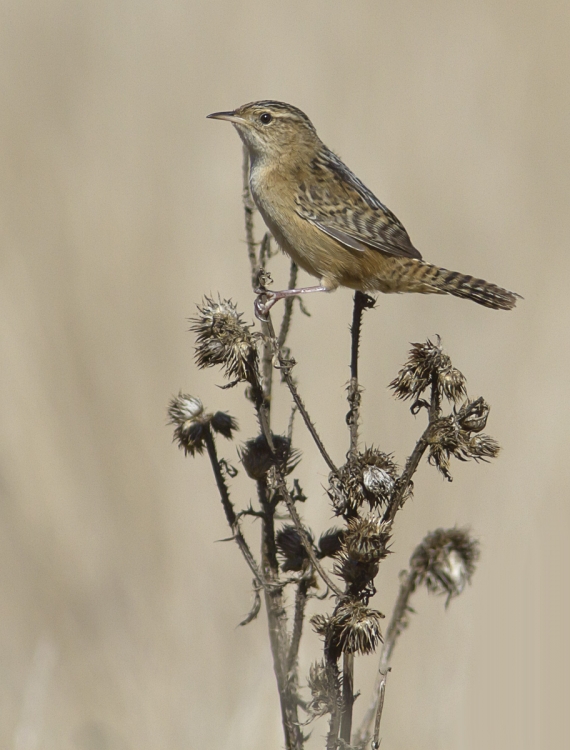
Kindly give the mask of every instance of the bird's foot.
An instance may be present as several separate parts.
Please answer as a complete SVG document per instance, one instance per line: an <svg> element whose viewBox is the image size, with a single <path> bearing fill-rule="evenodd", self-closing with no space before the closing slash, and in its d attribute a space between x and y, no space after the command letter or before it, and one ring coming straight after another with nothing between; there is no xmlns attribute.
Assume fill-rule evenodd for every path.
<svg viewBox="0 0 570 750"><path fill-rule="evenodd" d="M296 289L289 289L278 291L269 291L264 288L259 288L254 290L258 296L255 302L255 311L256 317L262 321L266 322L269 311L277 301L281 299L316 292L327 292L332 290L322 284L318 286L307 287Z"/></svg>
<svg viewBox="0 0 570 750"><path fill-rule="evenodd" d="M254 305L255 316L261 321L266 322L268 318L269 311L278 300L280 298L276 292L271 292L265 289L255 289L254 291L257 296Z"/></svg>

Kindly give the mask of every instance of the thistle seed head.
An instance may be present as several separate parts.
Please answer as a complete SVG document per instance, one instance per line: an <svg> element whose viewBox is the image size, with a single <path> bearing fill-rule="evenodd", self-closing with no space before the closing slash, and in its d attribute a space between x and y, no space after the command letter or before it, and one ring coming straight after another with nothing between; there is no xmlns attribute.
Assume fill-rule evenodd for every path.
<svg viewBox="0 0 570 750"><path fill-rule="evenodd" d="M480 432L485 428L490 410L489 406L482 397L473 401L468 399L463 404L455 416L458 424L461 429L467 432Z"/></svg>
<svg viewBox="0 0 570 750"><path fill-rule="evenodd" d="M389 554L388 544L391 536L391 523L385 523L373 516L369 516L350 519L343 540L342 548L351 559L361 563L378 562Z"/></svg>
<svg viewBox="0 0 570 750"><path fill-rule="evenodd" d="M345 530L336 527L330 529L322 534L318 543L318 558L331 557L339 553L341 548L343 539L345 534Z"/></svg>
<svg viewBox="0 0 570 750"><path fill-rule="evenodd" d="M276 541L277 547L283 559L283 562L281 567L284 572L289 571L299 571L303 570L309 558L300 535L294 526L288 525L279 530L276 535ZM310 531L304 530L312 545L313 541L313 537Z"/></svg>
<svg viewBox="0 0 570 750"><path fill-rule="evenodd" d="M427 535L423 541L415 550L410 560L411 567L417 574L419 583L425 583L431 593L447 595L446 607L452 598L462 593L466 584L470 583L479 555L479 546L477 541L471 537L465 529L454 528L450 529L439 529Z"/></svg>
<svg viewBox="0 0 570 750"><path fill-rule="evenodd" d="M333 572L345 582L347 594L366 604L376 592L373 581L378 573L379 563L377 560L367 560L365 561L357 560L349 556L343 548L338 554L336 558L336 562L333 567Z"/></svg>
<svg viewBox="0 0 570 750"><path fill-rule="evenodd" d="M325 647L331 654L333 658L338 658L343 653L351 653L368 654L374 652L382 637L379 621L385 616L376 610L370 609L361 602L345 599L338 604L331 616L316 615L311 620L314 628L325 640Z"/></svg>
<svg viewBox="0 0 570 750"><path fill-rule="evenodd" d="M337 514L348 518L356 515L362 504L366 501L371 509L385 505L389 502L394 487L398 469L391 456L372 447L352 458L339 470L339 474L330 476L328 493Z"/></svg>
<svg viewBox="0 0 570 750"><path fill-rule="evenodd" d="M312 698L308 706L308 709L312 718L317 718L333 711L336 706L337 698L340 694L340 688L338 675L328 668L324 662L315 662L310 668L308 679L308 686L311 692Z"/></svg>
<svg viewBox="0 0 570 750"><path fill-rule="evenodd" d="M453 480L449 471L451 455L462 461L472 459L479 461L486 461L497 456L500 450L498 443L491 437L482 433L473 435L472 432L461 428L458 415L451 415L437 420L433 423L427 439L429 447L428 463L434 465L449 481ZM485 413L481 418L473 419L477 428L487 418ZM463 420L463 424L468 423L469 419Z"/></svg>
<svg viewBox="0 0 570 750"><path fill-rule="evenodd" d="M191 319L192 324L190 330L196 333L196 348L195 352L197 365L202 368L220 365L224 368L226 377L240 381L250 382L258 367L258 361L256 345L257 335L251 332L252 326L246 325L242 319L242 315L231 300L223 300L219 297L217 301L205 296L202 305L198 305L198 315Z"/></svg>
<svg viewBox="0 0 570 750"><path fill-rule="evenodd" d="M217 412L213 414L206 412L200 399L180 392L177 396L172 398L168 407L169 424L176 424L173 439L186 454L190 453L193 457L197 453L203 453L207 432L211 429L227 438L232 438L234 430L238 428L237 421L226 412Z"/></svg>
<svg viewBox="0 0 570 750"><path fill-rule="evenodd" d="M434 343L428 339L425 343L414 343L407 361L389 387L393 389L396 397L403 400L413 399L416 403L426 389L433 385L438 388L440 396L444 395L451 401L455 403L466 396L466 381L461 372L452 366L450 357L444 353L438 336L437 343Z"/></svg>
<svg viewBox="0 0 570 750"><path fill-rule="evenodd" d="M289 474L298 464L300 452L291 448L291 440L284 436L272 434L272 439L274 447L274 453L270 448L264 435L260 435L256 438L248 440L239 451L240 459L248 476L256 481L262 479L273 466L281 464L284 468L285 473Z"/></svg>

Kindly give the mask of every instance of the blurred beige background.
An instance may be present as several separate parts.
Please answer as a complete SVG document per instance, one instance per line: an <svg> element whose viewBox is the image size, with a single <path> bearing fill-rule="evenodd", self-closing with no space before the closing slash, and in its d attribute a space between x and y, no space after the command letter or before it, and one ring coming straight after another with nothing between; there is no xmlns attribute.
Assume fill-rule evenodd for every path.
<svg viewBox="0 0 570 750"><path fill-rule="evenodd" d="M470 525L482 542L482 559L472 586L444 612L443 601L418 594L412 624L399 643L386 698L381 746L396 750L534 749L564 747L569 696L568 487L569 169L569 11L562 2L313 0L274 2L4 0L0 5L0 257L1 404L0 435L0 747L12 750L138 750L218 748L257 750L283 747L264 618L245 628L235 627L251 606L250 576L234 545L214 543L228 534L206 459L183 459L165 425L166 402L180 389L200 395L209 407L229 410L241 420L240 440L253 436L255 425L239 390L220 391L220 373L196 371L187 320L205 292L230 296L253 317L240 204L241 144L229 124L205 120L205 114L264 97L288 101L308 112L323 138L402 220L427 260L508 286L526 298L507 315L448 297L386 296L366 317L361 372L365 389L363 438L404 460L423 426L385 388L405 358L409 343L439 333L475 396L484 395L493 406L488 428L505 449L493 465L456 464L451 486L424 464L416 479L416 499L401 513L392 556L380 574L375 607L390 612L400 570L425 532L442 525ZM302 392L336 461L341 461L347 446L344 388L348 375L350 292L309 299L312 318L295 318L291 338ZM327 472L299 422L296 442L306 452L300 479L310 499L306 517L320 530L332 523L322 489ZM375 659L357 662L364 710ZM302 653L305 672L320 643L308 632ZM286 425L289 399L282 393L276 408L277 424ZM314 727L310 748L323 747L324 722ZM236 500L246 504L252 488L236 480ZM274 264L276 286L286 283L287 264ZM235 445L222 445L225 456L235 460Z"/></svg>

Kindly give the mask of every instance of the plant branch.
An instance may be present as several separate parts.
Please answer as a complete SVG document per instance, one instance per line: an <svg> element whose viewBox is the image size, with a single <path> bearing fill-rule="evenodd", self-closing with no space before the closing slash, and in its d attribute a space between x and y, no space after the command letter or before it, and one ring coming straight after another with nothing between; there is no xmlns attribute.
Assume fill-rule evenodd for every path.
<svg viewBox="0 0 570 750"><path fill-rule="evenodd" d="M354 653L343 652L343 659L342 694L342 708L340 732L340 737L345 743L350 744L350 740L352 728L352 724L354 697Z"/></svg>
<svg viewBox="0 0 570 750"><path fill-rule="evenodd" d="M293 627L287 660L287 671L289 675L296 667L303 626L308 590L311 583L310 578L303 576L297 586L295 601L295 609Z"/></svg>
<svg viewBox="0 0 570 750"><path fill-rule="evenodd" d="M276 488L280 493L282 498L286 505L297 531L301 538L304 547L314 568L331 591L339 598L343 595L341 590L330 578L325 571L317 558L312 544L303 526L293 500L286 485L284 477L276 470Z"/></svg>
<svg viewBox="0 0 570 750"><path fill-rule="evenodd" d="M337 750L341 720L340 695L336 695L334 700L330 716L329 727L326 744L326 750ZM326 667L329 671L332 677L331 683L335 685L340 685L340 677L337 662L329 653L326 653L325 658Z"/></svg>
<svg viewBox="0 0 570 750"><path fill-rule="evenodd" d="M229 496L229 491L224 478L217 455L215 443L213 436L209 427L208 428L205 435L205 442L219 492L223 508L234 538L242 553L259 586L266 590L270 587L260 570L246 541L241 532L239 521L237 517L232 503Z"/></svg>
<svg viewBox="0 0 570 750"><path fill-rule="evenodd" d="M286 297L284 304L285 308L277 341L278 348L280 351L285 344L289 330L292 317L293 305L296 297ZM293 290L296 286L298 272L298 268L295 262L291 260L289 284L288 288Z"/></svg>
<svg viewBox="0 0 570 750"><path fill-rule="evenodd" d="M394 492L382 519L385 522L392 522L398 510L402 507L407 491L410 486L413 476L418 467L420 461L428 446L428 438L431 427L431 421L419 439L412 453L407 460L405 467L400 477L398 478Z"/></svg>
<svg viewBox="0 0 570 750"><path fill-rule="evenodd" d="M406 573L401 583L399 593L385 636L380 658L376 682L371 703L358 730L355 734L352 741L353 745L364 747L370 739L371 728L374 723L373 747L378 747L380 723L384 699L386 681L394 648L399 636L407 624L406 620L409 609L409 600L417 585L417 576L415 572L411 571Z"/></svg>
<svg viewBox="0 0 570 750"><path fill-rule="evenodd" d="M268 566L268 572L264 571L268 577L278 578L279 569L277 557L277 549L275 535L275 526L274 522L275 510L275 503L271 502L268 497L268 493L267 478L265 477L257 481L258 497L262 510L263 540L263 549L264 557Z"/></svg>
<svg viewBox="0 0 570 750"><path fill-rule="evenodd" d="M287 750L301 750L303 746L303 738L299 723L297 695L296 690L297 680L289 668L289 659L290 647L288 642L287 627L288 621L283 593L283 585L264 591L264 595L267 611L269 636L282 713L282 721L284 729ZM262 546L262 566L264 574L270 582L279 582L279 570L275 537L274 521L276 502L269 497L267 481L265 477L257 482L258 496L263 513Z"/></svg>
<svg viewBox="0 0 570 750"><path fill-rule="evenodd" d="M388 522L392 522L398 510L402 507L405 501L406 493L411 484L412 478L429 444L429 438L432 426L439 417L441 412L441 402L439 390L435 375L431 385L431 396L430 400L428 425L419 439L412 453L407 460L405 467L401 475L397 481L395 491L385 512L383 517L383 521Z"/></svg>
<svg viewBox="0 0 570 750"><path fill-rule="evenodd" d="M298 408L313 439L325 461L333 473L338 474L338 470L325 448L322 442L299 394L291 374L292 362L285 360L281 350L279 348L271 318L268 313L267 320L267 324L270 340L272 344L274 355L276 356L284 378L294 401Z"/></svg>
<svg viewBox="0 0 570 750"><path fill-rule="evenodd" d="M361 390L358 383L358 362L363 310L372 308L375 303L373 298L359 291L355 291L354 298L353 315L351 329L351 361L350 366L351 376L348 388L348 397L349 409L346 418L350 431L350 455L355 456L358 446L359 415L361 400Z"/></svg>
<svg viewBox="0 0 570 750"><path fill-rule="evenodd" d="M262 330L265 336L263 346L262 363L263 385L264 391L269 407L271 398L273 374L273 348L269 339L269 333L267 325L262 322ZM285 309L280 328L278 339L278 347L280 351L284 345L288 335L292 318L294 297L288 297L285 301L284 305ZM289 288L295 288L297 278L298 266L291 260Z"/></svg>

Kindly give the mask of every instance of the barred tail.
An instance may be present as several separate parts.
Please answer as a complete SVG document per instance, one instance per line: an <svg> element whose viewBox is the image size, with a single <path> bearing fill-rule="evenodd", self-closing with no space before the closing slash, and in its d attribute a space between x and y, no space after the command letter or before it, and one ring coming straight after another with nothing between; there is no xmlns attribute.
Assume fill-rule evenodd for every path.
<svg viewBox="0 0 570 750"><path fill-rule="evenodd" d="M469 299L488 308L508 310L513 308L521 295L516 294L487 281L427 264L422 263L422 282L430 284L438 291L460 297Z"/></svg>

